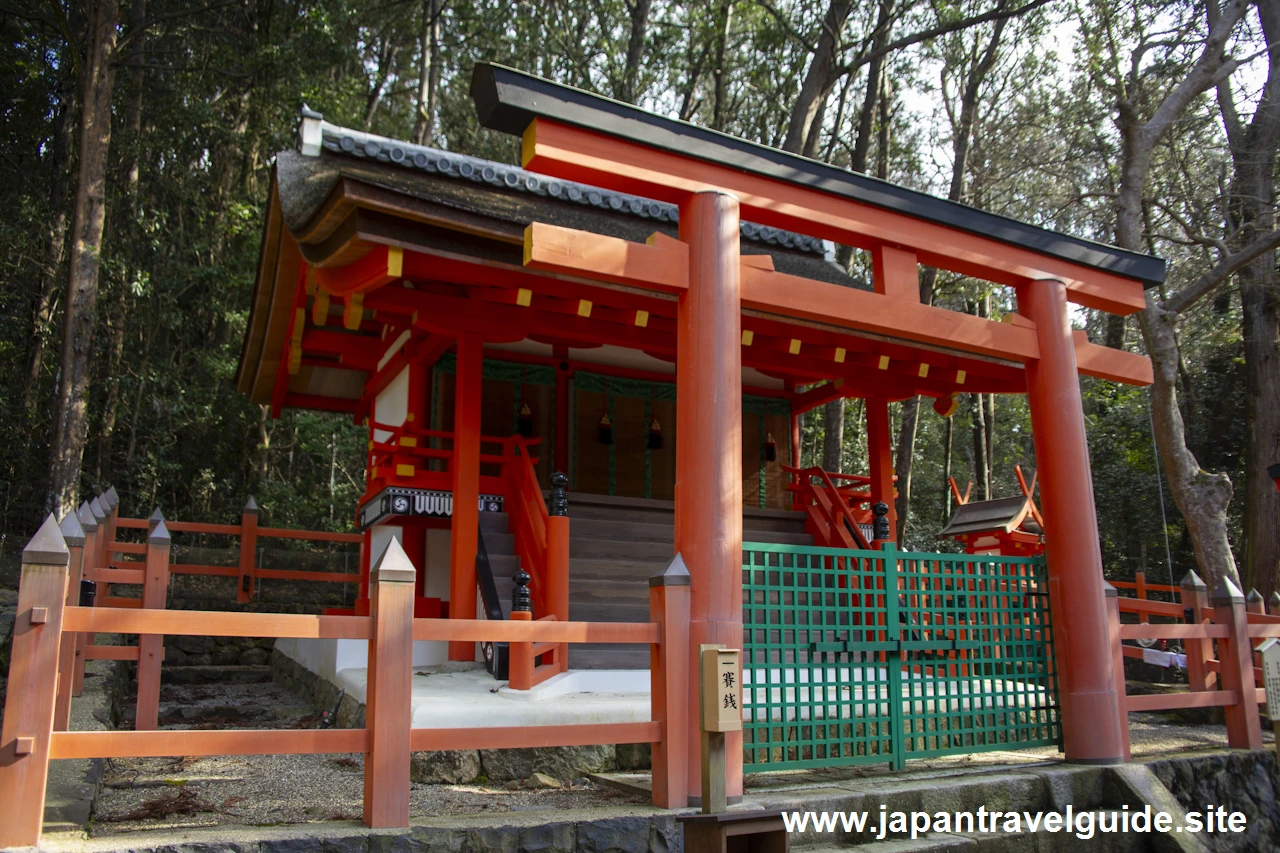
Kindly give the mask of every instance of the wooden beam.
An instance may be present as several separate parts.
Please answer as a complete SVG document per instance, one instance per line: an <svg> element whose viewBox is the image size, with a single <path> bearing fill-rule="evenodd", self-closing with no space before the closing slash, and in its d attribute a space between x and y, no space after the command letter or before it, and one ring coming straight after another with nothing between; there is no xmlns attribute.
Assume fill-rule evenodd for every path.
<svg viewBox="0 0 1280 853"><path fill-rule="evenodd" d="M317 754L366 752L369 732L365 729L271 729L267 730L222 730L97 731L53 732L50 757L60 759L278 754Z"/></svg>
<svg viewBox="0 0 1280 853"><path fill-rule="evenodd" d="M345 639L368 639L370 634L369 617L224 612L202 611L196 616L189 611L154 610L99 607L68 607L64 614L64 632L182 635L188 636L283 637Z"/></svg>
<svg viewBox="0 0 1280 853"><path fill-rule="evenodd" d="M649 721L638 722L573 725L495 727L434 729L412 729L410 736L411 751L427 751L464 749L469 750L523 747L553 747L629 743L654 743L662 740L662 728L660 723Z"/></svg>
<svg viewBox="0 0 1280 853"><path fill-rule="evenodd" d="M802 186L696 159L536 117L525 130L522 151L523 166L540 173L679 204L691 193L706 190L729 191L739 199L744 219L870 250L885 244L915 251L920 263L1011 286L1047 277L1065 282L1071 302L1127 316L1146 307L1142 283L979 235L915 218L881 207L832 195L816 187Z"/></svg>
<svg viewBox="0 0 1280 853"><path fill-rule="evenodd" d="M314 267L313 272L316 285L332 296L347 296L369 292L401 277L403 268L403 252L402 248L386 245L377 245L361 258L343 267Z"/></svg>
<svg viewBox="0 0 1280 853"><path fill-rule="evenodd" d="M915 253L886 245L881 245L872 249L873 263L873 280L876 293L883 295L914 302L920 301L918 260Z"/></svg>
<svg viewBox="0 0 1280 853"><path fill-rule="evenodd" d="M677 293L688 288L688 245L657 231L650 236L647 243L642 244L604 235L535 222L526 227L524 239L524 266L533 269L587 276L617 283L643 287L653 287Z"/></svg>
<svg viewBox="0 0 1280 853"><path fill-rule="evenodd" d="M793 397L791 409L792 415L798 415L837 399L846 396L845 384L843 379L838 379L832 382L823 383Z"/></svg>
<svg viewBox="0 0 1280 853"><path fill-rule="evenodd" d="M1035 331L1016 326L906 300L777 272L742 267L742 302L744 307L836 325L858 330L986 356L1021 362L1040 357Z"/></svg>
<svg viewBox="0 0 1280 853"><path fill-rule="evenodd" d="M1152 364L1146 356L1115 349L1092 343L1088 339L1087 333L1083 330L1073 330L1073 336L1078 370L1082 374L1121 383L1142 386L1151 385L1154 381Z"/></svg>

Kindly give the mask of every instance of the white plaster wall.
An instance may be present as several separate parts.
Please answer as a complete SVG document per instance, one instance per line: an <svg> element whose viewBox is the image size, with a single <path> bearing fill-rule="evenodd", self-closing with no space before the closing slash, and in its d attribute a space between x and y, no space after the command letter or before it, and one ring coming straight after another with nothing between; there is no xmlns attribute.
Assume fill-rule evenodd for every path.
<svg viewBox="0 0 1280 853"><path fill-rule="evenodd" d="M281 653L313 672L336 684L341 683L338 674L346 670L367 668L368 658L368 641L344 639L314 639L280 638L275 647ZM415 640L413 647L412 666L438 666L447 660L447 643Z"/></svg>
<svg viewBox="0 0 1280 853"><path fill-rule="evenodd" d="M390 426L398 426L404 423L408 413L409 381L409 367L405 366L376 398L373 408L373 420L378 423ZM386 440L391 434L384 430L374 430L374 439L380 442Z"/></svg>

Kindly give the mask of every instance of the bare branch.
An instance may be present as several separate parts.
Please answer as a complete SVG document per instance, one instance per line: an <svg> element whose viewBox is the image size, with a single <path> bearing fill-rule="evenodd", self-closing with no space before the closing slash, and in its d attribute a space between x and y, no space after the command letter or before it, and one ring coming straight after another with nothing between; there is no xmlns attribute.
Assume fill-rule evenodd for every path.
<svg viewBox="0 0 1280 853"><path fill-rule="evenodd" d="M1280 248L1280 229L1261 235L1239 250L1220 259L1217 264L1194 282L1171 296L1165 302L1164 307L1166 311L1176 314L1183 313L1233 274L1267 252L1273 252Z"/></svg>

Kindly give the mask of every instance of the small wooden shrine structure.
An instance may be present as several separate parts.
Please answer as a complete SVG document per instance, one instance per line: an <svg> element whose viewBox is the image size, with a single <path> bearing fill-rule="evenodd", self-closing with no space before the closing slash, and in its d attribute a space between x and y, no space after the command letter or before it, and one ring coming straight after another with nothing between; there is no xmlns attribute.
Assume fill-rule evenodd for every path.
<svg viewBox="0 0 1280 853"><path fill-rule="evenodd" d="M1082 374L1139 385L1152 381L1147 358L1098 346L1070 327L1069 303L1126 316L1145 307L1144 289L1163 281L1164 262L980 211L483 62L476 67L471 91L483 126L520 137L521 168L341 128L305 112L296 149L278 155L238 385L257 404L343 412L369 427L367 489L358 511L366 536L364 574L393 537L401 541L417 572L415 614L466 619L477 614L477 533L482 513L499 506L510 515L522 567L532 575L533 616L566 618L567 564L542 497L553 469L567 472L572 490L675 500L675 544L691 574L690 646L742 643L742 522L744 505L808 507L820 546L867 547L865 506L883 502L894 530L889 403L919 394L938 399L962 392L1023 393L1029 396L1046 523L1044 533L1053 590L1065 749L1073 761L1117 761L1125 756L1125 726L1104 626L1107 612L1078 378ZM841 396L866 399L869 476L853 485L798 473L797 415ZM924 304L918 290L921 264L1014 288L1019 311L997 321ZM828 262L837 244L868 252L873 275L860 282ZM730 741L730 796L741 793L740 743ZM687 739L689 794L699 791L696 738ZM474 660L474 642L450 642L449 659ZM692 691L687 724L696 732L697 698ZM353 612L367 613L368 581ZM1031 511L1023 500L1002 525ZM840 492L857 492L858 514Z"/></svg>

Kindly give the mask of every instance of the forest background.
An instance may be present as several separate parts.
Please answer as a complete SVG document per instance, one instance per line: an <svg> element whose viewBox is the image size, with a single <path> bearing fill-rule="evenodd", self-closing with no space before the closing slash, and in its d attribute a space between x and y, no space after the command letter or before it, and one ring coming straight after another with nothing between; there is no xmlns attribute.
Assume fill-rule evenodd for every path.
<svg viewBox="0 0 1280 853"><path fill-rule="evenodd" d="M16 553L46 512L73 506L97 485L115 484L133 516L159 505L171 519L231 520L252 493L272 525L347 530L363 481L365 431L341 416L291 410L275 421L232 387L248 311L273 154L292 145L302 103L341 125L514 163L517 143L478 128L467 89L474 61L493 60L674 116L1053 229L1158 255L1170 261L1168 283L1148 293L1148 309L1123 321L1082 309L1074 317L1093 340L1151 355L1157 380L1150 390L1082 380L1107 574L1122 579L1142 567L1159 583L1197 567L1209 580L1231 574L1269 595L1280 564L1280 499L1265 468L1280 460L1280 348L1274 179L1280 132L1280 0L872 0L538 0L125 0L0 0L0 366L0 555ZM928 551L953 507L946 478L973 482L976 499L1017 494L1013 465L1035 468L1026 401L1021 396L964 395L950 420L936 416L927 398L893 405L902 532L907 544ZM856 473L866 469L861 403L849 399L804 416L804 462ZM1012 291L924 268L922 299L996 319L1013 310ZM868 276L863 253L841 248L838 261Z"/></svg>

